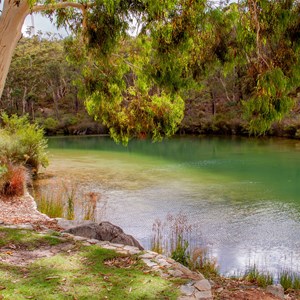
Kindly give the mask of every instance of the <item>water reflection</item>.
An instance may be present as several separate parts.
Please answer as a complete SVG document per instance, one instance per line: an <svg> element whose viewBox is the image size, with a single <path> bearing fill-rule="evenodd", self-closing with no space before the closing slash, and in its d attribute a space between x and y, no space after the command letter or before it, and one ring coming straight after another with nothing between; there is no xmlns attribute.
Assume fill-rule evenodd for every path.
<svg viewBox="0 0 300 300"><path fill-rule="evenodd" d="M119 225L127 232L138 238L145 247L149 247L152 225L157 218L164 220L167 214L181 212L185 213L194 226L193 241L205 243L217 258L223 273L237 273L254 263L272 272L278 271L283 266L298 270L300 258L300 187L298 183L300 178L300 147L298 142L287 140L264 140L205 138L177 138L156 144L146 141L134 141L126 148L115 144L107 137L76 137L74 138L56 138L50 139L51 166L47 169L45 174L54 175L55 180L69 180L86 192L93 192L101 194L101 199L106 201L105 219ZM39 183L47 186L51 178Z"/></svg>

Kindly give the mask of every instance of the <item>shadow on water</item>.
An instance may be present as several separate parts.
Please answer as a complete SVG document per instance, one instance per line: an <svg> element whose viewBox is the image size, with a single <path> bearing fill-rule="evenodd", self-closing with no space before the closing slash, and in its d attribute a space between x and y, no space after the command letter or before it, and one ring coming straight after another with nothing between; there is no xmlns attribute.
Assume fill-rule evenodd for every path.
<svg viewBox="0 0 300 300"><path fill-rule="evenodd" d="M44 179L40 181L41 188L48 185L50 180L69 180L85 193L96 192L107 202L105 218L137 237L146 247L150 246L152 224L157 218L164 219L168 213L176 213L180 211L187 215L194 227L193 239L208 245L213 255L217 257L222 272L231 274L243 269L250 264L255 263L272 272L277 272L282 266L298 271L300 256L300 142L288 140L275 139L213 138L180 137L157 143L146 141L132 141L127 148L116 144L109 137L90 137L49 138L49 147L51 166L44 172L48 176L53 175L54 179Z"/></svg>

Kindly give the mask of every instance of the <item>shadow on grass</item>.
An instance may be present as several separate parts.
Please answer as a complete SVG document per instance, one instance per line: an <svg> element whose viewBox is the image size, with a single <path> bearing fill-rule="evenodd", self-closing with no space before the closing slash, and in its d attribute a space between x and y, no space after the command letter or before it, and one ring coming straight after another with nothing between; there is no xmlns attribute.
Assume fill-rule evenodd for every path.
<svg viewBox="0 0 300 300"><path fill-rule="evenodd" d="M91 300L102 299L166 299L177 299L178 293L174 283L146 271L141 263L137 261L130 265L123 268L105 265L104 262L121 256L112 251L99 248L95 246L84 247L78 252L71 254L60 254L50 258L40 259L31 264L27 267L13 266L5 264L0 264L0 293L6 300L33 299L54 300L83 299Z"/></svg>

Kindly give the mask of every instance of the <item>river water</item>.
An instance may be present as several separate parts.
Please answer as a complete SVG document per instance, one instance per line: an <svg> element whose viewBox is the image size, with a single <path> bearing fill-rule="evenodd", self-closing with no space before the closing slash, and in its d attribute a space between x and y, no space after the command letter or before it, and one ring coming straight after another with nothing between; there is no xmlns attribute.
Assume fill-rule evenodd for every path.
<svg viewBox="0 0 300 300"><path fill-rule="evenodd" d="M184 214L192 226L191 242L207 246L209 253L217 259L221 273L228 275L238 275L251 265L255 264L260 268L275 274L286 268L299 273L300 263L300 142L292 140L278 139L258 139L203 137L178 137L158 143L147 141L132 141L128 147L117 145L109 137L89 136L77 137L49 138L50 166L44 171L44 177L49 179L41 181L41 187L49 186L51 181L68 180L83 191L100 194L98 221L107 220L123 228L125 232L134 235L145 248L149 248L152 234L152 225L157 219L165 220L168 214Z"/></svg>

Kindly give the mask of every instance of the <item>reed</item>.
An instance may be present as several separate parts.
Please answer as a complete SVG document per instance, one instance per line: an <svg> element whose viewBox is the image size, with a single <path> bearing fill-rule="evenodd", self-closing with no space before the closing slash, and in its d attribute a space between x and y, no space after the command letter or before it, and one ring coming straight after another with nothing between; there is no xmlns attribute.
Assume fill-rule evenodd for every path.
<svg viewBox="0 0 300 300"><path fill-rule="evenodd" d="M92 192L88 192L90 193L86 193L83 198L84 198L83 208L84 212L84 220L89 220L96 221L97 215L97 204L100 199L100 194L98 193Z"/></svg>
<svg viewBox="0 0 300 300"><path fill-rule="evenodd" d="M62 218L64 215L64 206L63 199L53 195L45 194L36 199L37 205L39 211L47 215L52 218L56 218L57 217Z"/></svg>
<svg viewBox="0 0 300 300"><path fill-rule="evenodd" d="M279 276L279 281L285 291L288 290L300 290L300 274L287 270L284 270L280 272L278 278Z"/></svg>
<svg viewBox="0 0 300 300"><path fill-rule="evenodd" d="M268 272L263 272L259 270L258 269L256 265L254 265L247 270L244 276L244 279L248 281L256 284L260 287L267 287L268 285L272 285L274 281L273 276Z"/></svg>
<svg viewBox="0 0 300 300"><path fill-rule="evenodd" d="M199 246L197 247L192 247L191 239L192 225L188 221L187 215L180 213L176 215L168 215L165 221L158 219L154 222L152 229L151 249L156 252L165 254L172 257L176 261L190 268L190 269L199 271L208 277L212 277L218 275L218 269L216 260L208 255L208 251L204 248Z"/></svg>
<svg viewBox="0 0 300 300"><path fill-rule="evenodd" d="M69 185L64 182L59 182L55 181L53 184L49 185L45 188L40 190L39 192L35 191L34 196L37 203L38 209L41 212L53 218L58 217L64 217L70 220L75 219L75 204L77 189L76 191L75 185Z"/></svg>

